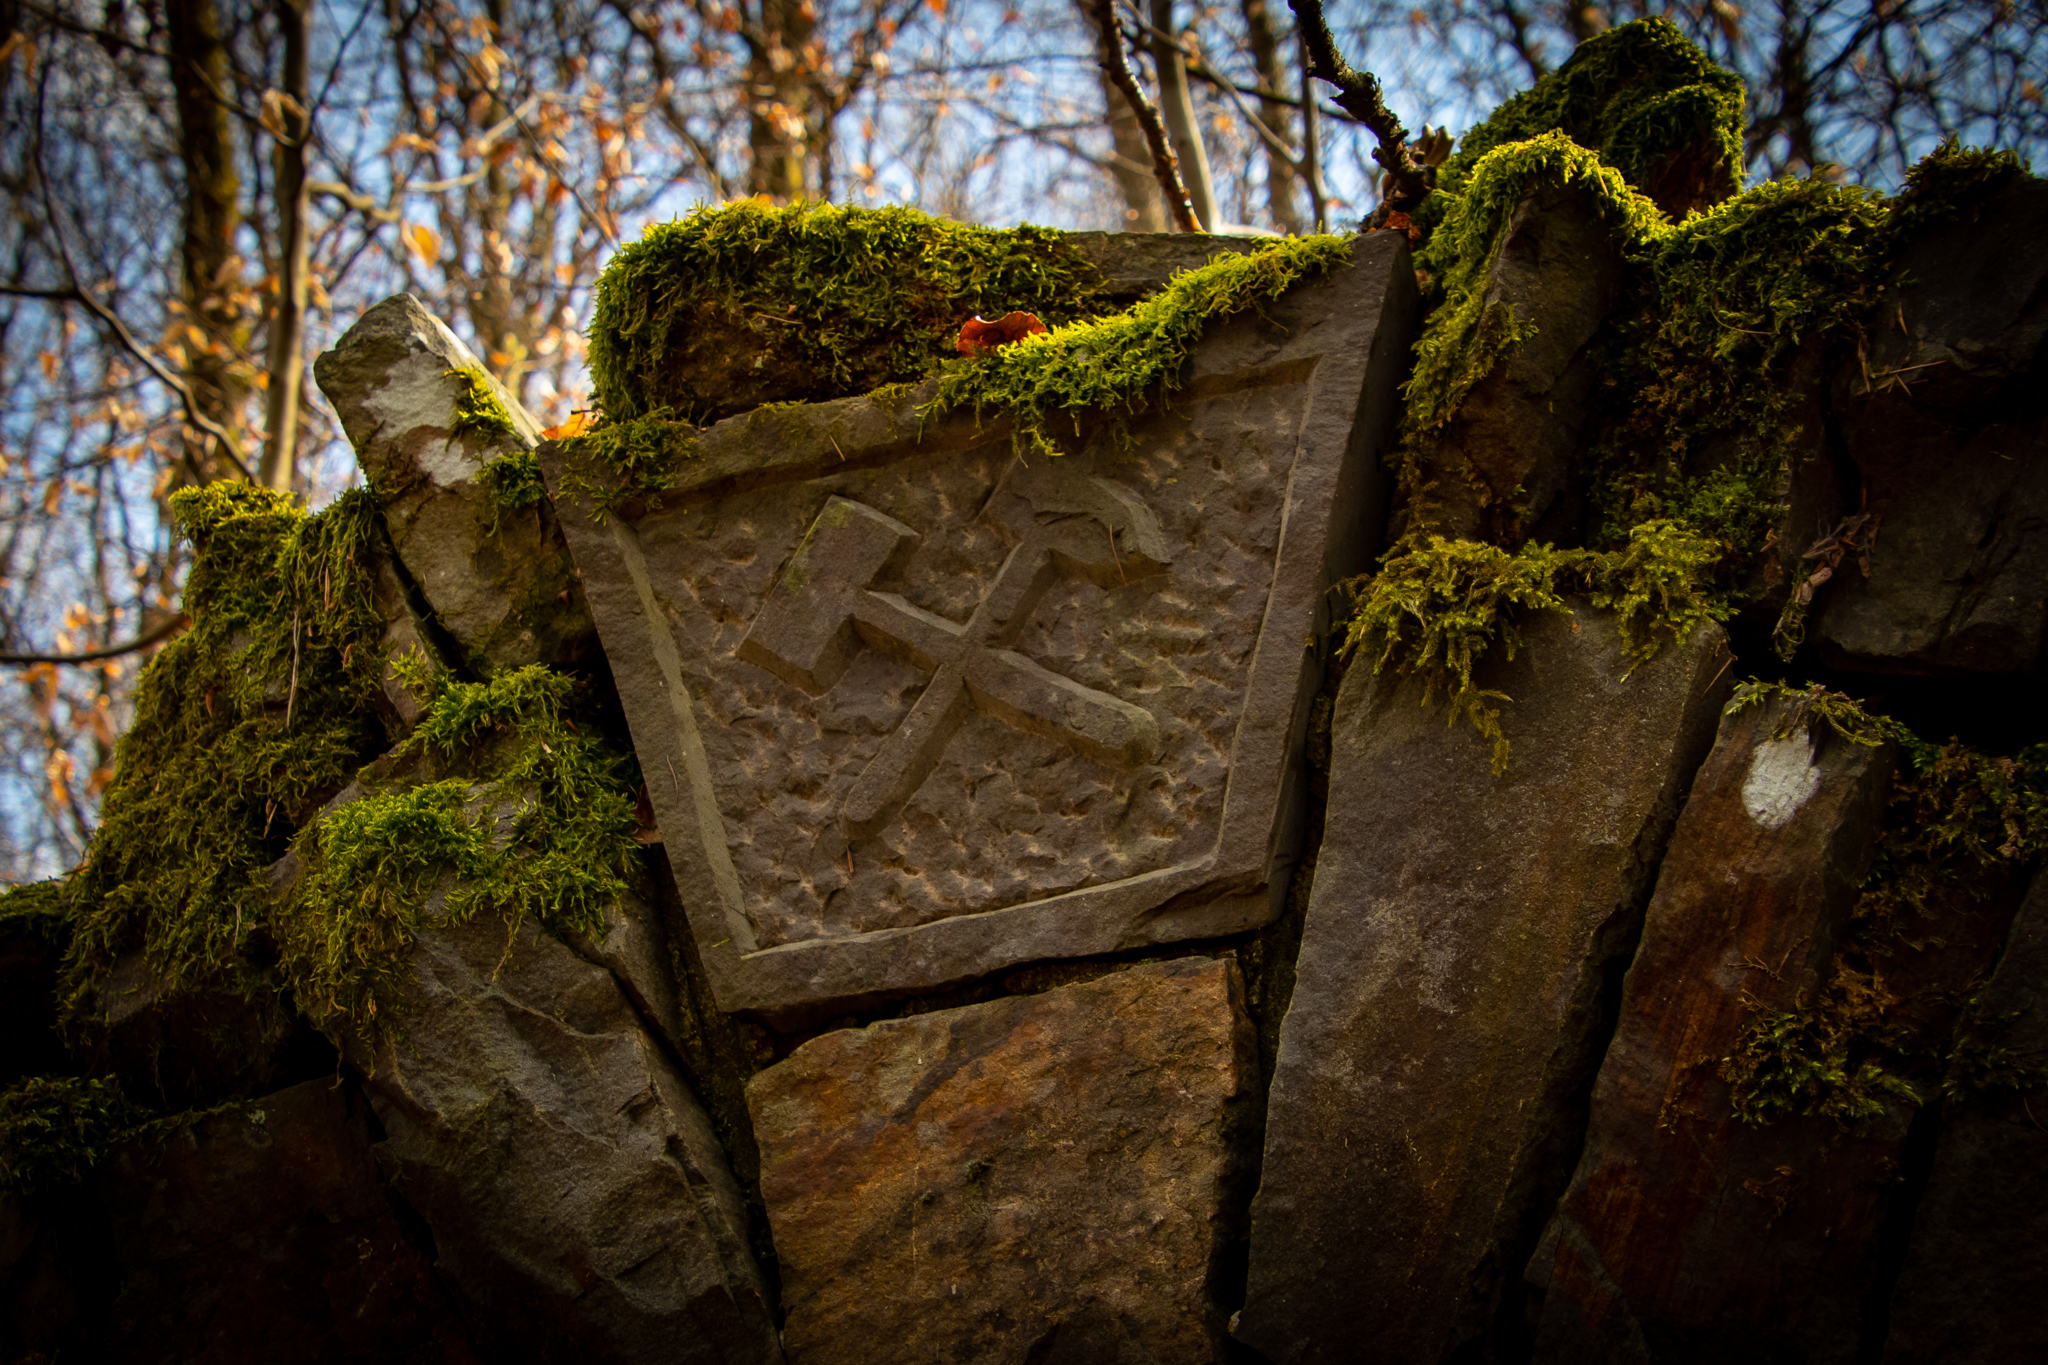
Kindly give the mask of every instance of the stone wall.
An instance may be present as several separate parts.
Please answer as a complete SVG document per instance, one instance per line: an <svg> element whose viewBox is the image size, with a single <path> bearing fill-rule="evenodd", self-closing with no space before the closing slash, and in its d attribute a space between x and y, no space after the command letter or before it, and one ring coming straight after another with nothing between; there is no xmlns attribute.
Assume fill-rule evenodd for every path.
<svg viewBox="0 0 2048 1365"><path fill-rule="evenodd" d="M1807 649L1785 665L1769 647L1791 579L1643 651L1638 608L1580 594L1507 616L1513 649L1481 649L1467 681L1505 748L1452 714L1426 672L1341 648L1344 596L1419 504L1393 482L1402 379L1419 327L1414 263L1401 233L1377 233L1260 307L1206 323L1171 388L1124 412L1078 411L1047 458L993 412L922 417L930 386L749 412L693 433L649 479L540 436L512 397L481 435L451 374L478 368L449 330L403 295L363 317L317 368L380 500L384 686L372 704L392 745L323 814L494 769L488 743L453 769L405 745L436 705L428 671L481 684L536 664L580 679L583 724L633 755L640 872L577 930L463 912L464 873L426 881L393 969L404 986L374 1032L330 1002L160 991L140 954L103 983L83 1066L194 1113L121 1140L72 1181L0 1195L0 1359L929 1362L2018 1361L2047 1348L2028 1292L2048 1284L2044 1165L2042 794L2020 751L2037 742L2048 538L2035 504L2048 476L2040 256L1921 237L1866 354L1821 354L1799 375L1822 421L1826 478L1787 492L1785 538L1881 512L1868 570L1813 598ZM1442 446L1523 501L1498 524L1485 480L1449 499L1456 536L1517 552L1582 491L1606 318L1627 303L1619 254L1583 198L1546 188L1515 214L1497 288L1559 329L1472 389ZM2 920L11 1077L65 1068L49 1009L62 935ZM1214 250L1175 238L1079 240L1131 297ZM2038 242L2048 185L2017 175L1976 212L1979 239ZM465 816L511 839L518 795L473 785ZM535 459L548 496L508 511L494 465ZM1930 835L1987 809L1995 834L1969 860ZM324 855L301 839L270 877L285 897ZM1919 379L1874 390L1871 365Z"/></svg>

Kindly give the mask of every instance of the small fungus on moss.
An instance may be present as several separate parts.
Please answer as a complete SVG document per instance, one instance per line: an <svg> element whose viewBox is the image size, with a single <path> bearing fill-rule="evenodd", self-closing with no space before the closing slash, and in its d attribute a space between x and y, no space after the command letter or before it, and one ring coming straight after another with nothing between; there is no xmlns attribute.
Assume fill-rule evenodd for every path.
<svg viewBox="0 0 2048 1365"><path fill-rule="evenodd" d="M1178 273L1161 291L1121 312L1090 321L1070 323L1017 340L986 357L950 362L941 370L937 395L921 410L927 420L955 411L998 412L1015 420L1014 443L1049 456L1062 453L1048 435L1048 425L1059 415L1078 423L1082 412L1109 412L1119 418L1138 412L1155 396L1175 386L1189 352L1208 322L1254 308L1279 295L1299 280L1350 261L1351 239L1326 235L1276 241L1245 254L1224 254L1204 265Z"/></svg>
<svg viewBox="0 0 2048 1365"><path fill-rule="evenodd" d="M588 354L597 402L614 423L649 418L665 407L676 421L707 422L754 405L725 392L704 392L669 369L674 352L698 341L728 347L736 334L758 338L759 359L785 372L800 388L771 396L813 400L854 394L883 383L919 380L952 348L959 324L973 314L1026 309L1055 325L1099 312L1103 286L1099 272L1056 231L1029 227L999 230L963 226L902 207L867 209L803 203L777 208L748 200L653 226L614 256L599 279Z"/></svg>

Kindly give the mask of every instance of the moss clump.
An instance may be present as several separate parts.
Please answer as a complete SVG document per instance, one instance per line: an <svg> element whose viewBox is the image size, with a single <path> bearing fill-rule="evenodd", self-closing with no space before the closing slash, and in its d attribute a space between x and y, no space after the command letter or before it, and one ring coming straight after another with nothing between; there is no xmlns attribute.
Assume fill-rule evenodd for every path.
<svg viewBox="0 0 2048 1365"><path fill-rule="evenodd" d="M82 1181L115 1145L150 1126L150 1114L128 1103L113 1079L31 1077L0 1093L0 1191L22 1195Z"/></svg>
<svg viewBox="0 0 2048 1365"><path fill-rule="evenodd" d="M174 494L171 511L197 550L183 599L192 627L153 658L139 681L134 724L121 740L98 831L73 890L74 930L60 990L68 1016L87 1006L91 987L121 954L141 950L168 990L206 986L259 991L244 969L243 948L264 921L263 869L283 853L291 836L374 750L382 739L369 704L382 670L375 646L382 624L371 597L372 547L380 533L374 495L357 489L315 516L297 511L286 496L242 485L217 484Z"/></svg>
<svg viewBox="0 0 2048 1365"><path fill-rule="evenodd" d="M666 408L644 417L615 421L607 419L586 434L559 442L564 461L563 493L591 499L594 515L600 522L632 503L650 510L660 507L662 497L673 485L680 462L700 456L699 427L674 418Z"/></svg>
<svg viewBox="0 0 2048 1365"><path fill-rule="evenodd" d="M1581 43L1561 67L1507 102L1463 139L1459 152L1444 166L1440 188L1461 195L1481 160L1498 148L1556 132L1592 152L1674 216L1733 194L1741 177L1744 106L1741 78L1712 62L1669 21L1653 17L1621 25Z"/></svg>
<svg viewBox="0 0 2048 1365"><path fill-rule="evenodd" d="M68 945L72 928L70 883L66 880L52 880L15 887L0 892L0 934L17 933L27 934L60 951Z"/></svg>
<svg viewBox="0 0 2048 1365"><path fill-rule="evenodd" d="M1531 544L1514 553L1489 544L1430 536L1425 543L1397 545L1376 574L1343 585L1356 604L1344 628L1343 649L1368 651L1376 673L1392 667L1397 674L1423 676L1425 705L1440 687L1450 699L1448 724L1464 718L1493 743L1492 766L1496 776L1504 772L1511 748L1499 725L1501 693L1474 686L1472 671L1498 645L1511 661L1521 644L1516 621L1532 610L1565 610L1564 593L1585 593L1595 607L1616 612L1631 668L1655 657L1667 639L1683 639L1701 622L1726 618L1731 609L1711 592L1704 571L1718 556L1714 548L1682 528L1664 521L1637 526L1626 549L1604 553Z"/></svg>
<svg viewBox="0 0 2048 1365"><path fill-rule="evenodd" d="M958 326L973 314L1026 309L1053 325L1098 312L1103 285L1098 272L1055 231L1026 227L998 230L965 227L905 208L863 209L812 204L775 208L752 201L706 210L654 227L615 255L599 279L588 353L596 399L611 421L647 418L667 407L677 420L705 423L772 399L821 399L863 392L885 382L918 380L951 351ZM757 379L774 392L740 393ZM749 363L723 380L718 375L744 358Z"/></svg>
<svg viewBox="0 0 2048 1365"><path fill-rule="evenodd" d="M1641 299L1622 329L1622 357L1610 372L1609 408L1624 410L1590 457L1595 543L1617 540L1640 520L1661 516L1683 522L1727 545L1731 559L1748 562L1761 548L1782 509L1782 482L1810 437L1794 418L1796 360L1807 345L1851 329L1881 290L1883 200L1874 192L1812 180L1771 181L1659 235L1646 249Z"/></svg>
<svg viewBox="0 0 2048 1365"><path fill-rule="evenodd" d="M1229 254L1177 275L1158 293L1111 317L1059 326L1011 344L985 358L954 361L943 368L936 397L922 410L927 419L957 410L998 411L1015 420L1014 442L1050 456L1062 453L1048 435L1048 424L1061 415L1077 423L1083 411L1107 411L1120 417L1138 411L1155 396L1175 386L1190 349L1209 321L1244 311L1276 297L1300 279L1350 261L1350 240L1336 235L1283 240L1244 255Z"/></svg>
<svg viewBox="0 0 2048 1365"><path fill-rule="evenodd" d="M571 719L575 680L535 665L477 685L425 677L433 700L412 736L379 766L404 767L409 759L454 776L374 793L344 804L312 824L297 842L306 870L281 898L272 921L283 970L301 1006L319 1015L347 1017L371 1042L390 1033L390 1007L410 987L409 951L431 896L444 890L446 920L459 925L487 908L502 916L509 938L529 921L557 932L596 932L606 908L626 892L639 864L631 764Z"/></svg>
<svg viewBox="0 0 2048 1365"><path fill-rule="evenodd" d="M522 509L538 505L547 495L538 459L532 450L523 447L511 453L486 463L478 474L479 481L491 496L494 507L500 511Z"/></svg>
<svg viewBox="0 0 2048 1365"><path fill-rule="evenodd" d="M1953 947L1948 938L1975 911L2010 900L2048 851L2048 745L2037 745L2010 757L1989 756L1957 743L1933 746L1889 718L1872 715L1850 698L1817 687L1801 690L1753 682L1738 689L1730 712L1774 699L1791 703L1781 717L1780 735L1802 726L1865 746L1897 741L1907 762L1892 790L1879 843L1826 979L1815 994L1784 1011L1755 1010L1721 1067L1735 1115L1754 1125L1793 1115L1826 1117L1851 1125L1877 1118L1894 1099L1917 1105L1938 1085L1954 1096L1988 1085L2027 1085L2041 1074L2036 1066L1997 1045L1998 1020L1986 1019L1972 996L1958 1007L1898 997L1890 985L1923 954Z"/></svg>
<svg viewBox="0 0 2048 1365"><path fill-rule="evenodd" d="M1414 369L1405 389L1404 444L1412 450L1414 439L1444 426L1473 386L1493 369L1501 355L1534 335L1531 321L1514 317L1505 302L1489 296L1489 281L1515 211L1536 185L1584 186L1626 247L1641 250L1669 226L1659 208L1629 186L1623 175L1561 132L1549 132L1523 142L1498 145L1475 161L1459 190L1448 193L1445 214L1421 260L1443 293L1416 347Z"/></svg>
<svg viewBox="0 0 2048 1365"><path fill-rule="evenodd" d="M460 437L465 436L481 441L518 440L518 431L509 413L499 399L488 375L477 369L450 369L445 376L458 380L460 387L456 405L453 435Z"/></svg>
<svg viewBox="0 0 2048 1365"><path fill-rule="evenodd" d="M1899 195L1891 201L1887 237L1894 242L1909 240L1928 228L1953 221L2011 178L2030 174L2030 165L2013 151L1965 147L1952 135L1909 170Z"/></svg>

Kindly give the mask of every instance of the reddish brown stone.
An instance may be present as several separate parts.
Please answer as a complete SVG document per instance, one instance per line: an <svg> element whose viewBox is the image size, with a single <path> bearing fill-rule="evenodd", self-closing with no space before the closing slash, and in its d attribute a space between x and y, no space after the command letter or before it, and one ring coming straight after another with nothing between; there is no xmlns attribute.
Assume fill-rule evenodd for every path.
<svg viewBox="0 0 2048 1365"><path fill-rule="evenodd" d="M1720 1065L1757 1011L1785 1011L1813 1001L1828 971L1879 832L1895 751L1841 742L1822 726L1817 744L1803 727L1778 735L1784 713L1775 702L1727 717L1674 833L1625 985L1620 1022L1596 1083L1590 1129L1574 1181L1531 1264L1529 1279L1542 1289L1537 1358L1544 1361L1851 1360L1875 1266L1872 1244L1884 1218L1907 1121L1902 1106L1857 1132L1824 1117L1786 1117L1756 1128L1735 1117Z"/></svg>
<svg viewBox="0 0 2048 1365"><path fill-rule="evenodd" d="M1230 1130L1255 1079L1255 1044L1232 961L1184 959L1145 965L1055 990L824 1035L755 1077L747 1092L761 1149L761 1182L782 1269L786 1349L793 1365L1141 1361L1199 1362L1220 1359L1221 1324L1208 1295L1224 1232L1224 1192L1231 1173Z"/></svg>

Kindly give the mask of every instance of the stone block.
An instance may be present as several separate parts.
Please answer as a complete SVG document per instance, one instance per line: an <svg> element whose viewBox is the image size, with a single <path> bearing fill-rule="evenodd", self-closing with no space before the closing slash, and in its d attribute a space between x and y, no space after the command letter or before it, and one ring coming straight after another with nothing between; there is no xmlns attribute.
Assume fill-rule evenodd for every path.
<svg viewBox="0 0 2048 1365"><path fill-rule="evenodd" d="M413 953L417 987L399 1015L405 1038L369 1057L359 1042L350 1045L387 1136L377 1158L432 1230L443 1275L463 1304L479 1348L498 1358L725 1364L780 1361L763 1278L753 1258L741 1193L703 1110L611 973L530 926L512 943L503 923L488 914L458 928L436 921L432 904Z"/></svg>
<svg viewBox="0 0 2048 1365"><path fill-rule="evenodd" d="M293 1360L302 1362L435 1361L453 1365L478 1359L426 1256L410 1241L377 1176L363 1102L336 1077L306 1082L194 1121L162 1138L145 1135L115 1149L99 1174L120 1287L104 1325L103 1360L140 1362Z"/></svg>
<svg viewBox="0 0 2048 1365"><path fill-rule="evenodd" d="M2015 921L2008 945L1976 1007L1981 1033L1975 1043L2005 1049L2016 1064L2033 1072L2017 1086L1986 1089L1951 1102L1942 1120L1931 1177L1915 1213L1905 1264L1893 1293L1883 1359L1887 1365L2000 1365L2004 1362L2048 1359L2048 1316L2041 1313L2040 1292L2048 1283L2048 1090L2041 1068L2048 1063L2048 879L2038 875Z"/></svg>
<svg viewBox="0 0 2048 1365"><path fill-rule="evenodd" d="M1822 662L1842 668L1924 674L2040 672L2048 663L2048 412L2038 367L2048 326L2048 258L2038 247L2048 229L2048 181L2014 175L1969 213L1924 234L1900 253L1904 281L1882 300L1868 359L1845 370L1833 398L1842 447L1861 475L1863 505L1883 518L1872 548L1868 580L1845 564L1827 590L1814 630Z"/></svg>
<svg viewBox="0 0 2048 1365"><path fill-rule="evenodd" d="M1833 1118L1789 1116L1755 1127L1736 1117L1720 1065L1757 1011L1787 1011L1818 1000L1879 835L1896 750L1850 744L1820 725L1818 739L1773 701L1727 716L1674 832L1625 984L1618 1025L1593 1092L1590 1124L1575 1176L1528 1271L1541 1291L1537 1360L1679 1362L1741 1359L1849 1362L1857 1358L1861 1314L1876 1271L1873 1243L1895 1182L1907 1116L1900 1106L1861 1130L1841 1128Z"/></svg>
<svg viewBox="0 0 2048 1365"><path fill-rule="evenodd" d="M1519 657L1484 661L1474 681L1513 697L1501 720L1514 749L1504 778L1491 776L1488 741L1423 702L1422 682L1353 666L1336 703L1326 824L1271 1087L1261 1182L1253 1203L1248 1297L1234 1334L1278 1365L1357 1360L1366 1341L1376 1361L1435 1362L1460 1349L1486 1350L1513 1307L1512 1286L1569 1171L1616 978L1635 942L1657 861L1691 774L1711 743L1728 654L1721 630L1704 625L1629 676L1616 622L1580 604L1575 614L1541 613L1526 623Z"/></svg>
<svg viewBox="0 0 2048 1365"><path fill-rule="evenodd" d="M721 1007L787 1022L822 1019L854 1003L960 983L1020 964L1241 931L1272 918L1299 840L1302 734L1321 667L1309 642L1328 621L1327 586L1365 565L1382 512L1378 463L1414 318L1405 246L1389 233L1360 243L1354 263L1206 334L1170 400L1128 421L1129 448L1092 416L1075 453L1047 460L1013 452L1007 423L966 413L922 424L915 392L885 407L868 398L746 414L710 427L655 511L631 506L601 525L581 498L566 498L560 450L541 451L604 642L698 948Z"/></svg>
<svg viewBox="0 0 2048 1365"><path fill-rule="evenodd" d="M762 1185L782 1270L786 1347L793 1365L981 1365L1157 1361L1188 1365L1225 1358L1213 1282L1227 1232L1225 1192L1232 1173L1232 1129L1256 1090L1256 1044L1233 961L1191 958L1140 965L1076 985L822 1035L754 1077L747 1092L762 1156Z"/></svg>
<svg viewBox="0 0 2048 1365"><path fill-rule="evenodd" d="M354 446L364 474L378 494L403 576L432 613L431 630L441 632L459 658L447 662L486 673L533 662L560 662L581 650L591 630L551 508L500 509L478 476L487 462L531 449L541 437L532 418L452 332L410 294L399 294L372 307L315 364L315 376ZM513 426L512 434L458 432L458 404L466 383L450 371L481 373Z"/></svg>
<svg viewBox="0 0 2048 1365"><path fill-rule="evenodd" d="M1572 487L1574 458L1593 395L1598 366L1591 344L1620 292L1623 276L1622 243L1591 192L1584 187L1538 184L1528 194L1509 219L1486 286L1486 305L1505 307L1520 324L1534 324L1534 336L1508 351L1466 396L1445 428L1422 442L1437 505L1428 509L1446 537L1483 539L1517 547L1562 498L1566 522L1581 520L1583 490Z"/></svg>

